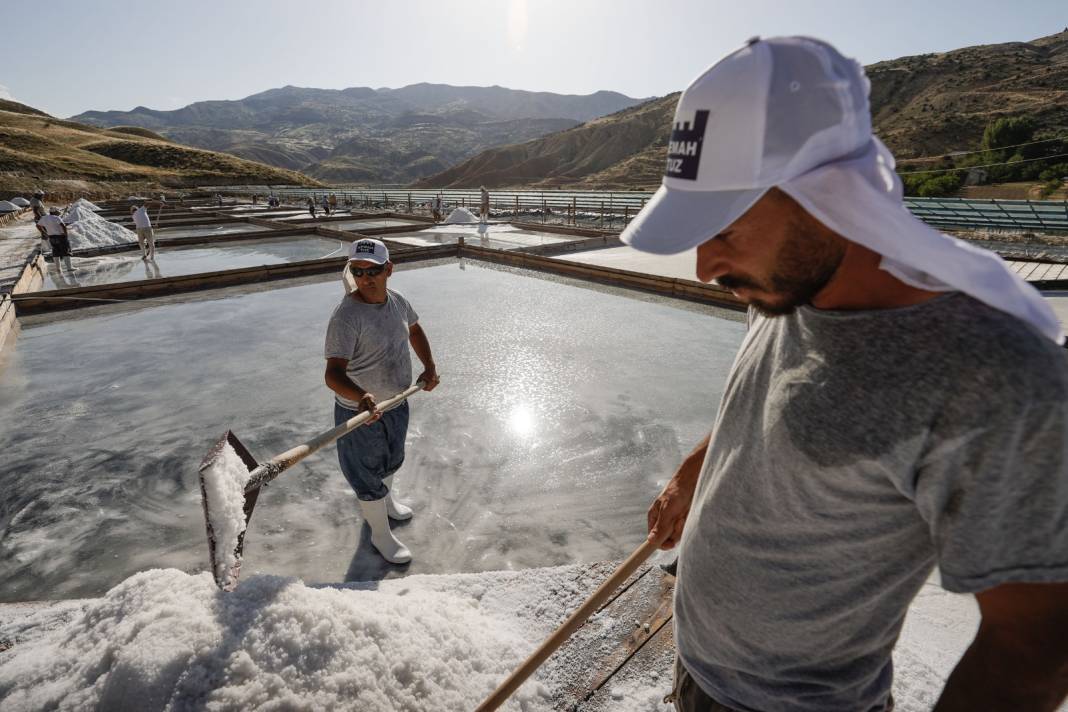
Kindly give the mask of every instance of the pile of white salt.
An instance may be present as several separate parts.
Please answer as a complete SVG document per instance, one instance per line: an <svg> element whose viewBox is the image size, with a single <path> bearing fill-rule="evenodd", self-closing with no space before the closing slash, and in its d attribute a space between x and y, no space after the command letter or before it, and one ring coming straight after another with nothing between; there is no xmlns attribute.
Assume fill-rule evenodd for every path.
<svg viewBox="0 0 1068 712"><path fill-rule="evenodd" d="M72 248L80 249L127 243L136 241L135 233L100 216L87 205L75 203L63 214L63 222L68 225L68 232Z"/></svg>

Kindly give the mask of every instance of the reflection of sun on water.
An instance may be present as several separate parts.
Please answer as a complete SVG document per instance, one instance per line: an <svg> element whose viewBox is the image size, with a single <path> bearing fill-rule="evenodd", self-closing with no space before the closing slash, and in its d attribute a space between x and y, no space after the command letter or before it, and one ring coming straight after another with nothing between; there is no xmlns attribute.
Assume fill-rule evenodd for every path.
<svg viewBox="0 0 1068 712"><path fill-rule="evenodd" d="M512 409L508 417L508 425L511 431L518 435L525 436L529 435L534 431L535 425L535 417L533 412L526 404L520 404Z"/></svg>

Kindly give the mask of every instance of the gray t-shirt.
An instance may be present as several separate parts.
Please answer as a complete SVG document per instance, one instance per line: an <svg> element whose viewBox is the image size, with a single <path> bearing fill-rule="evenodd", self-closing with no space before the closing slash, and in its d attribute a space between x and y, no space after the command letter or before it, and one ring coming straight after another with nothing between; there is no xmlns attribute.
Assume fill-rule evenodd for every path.
<svg viewBox="0 0 1068 712"><path fill-rule="evenodd" d="M387 300L381 304L369 304L347 294L333 312L328 325L325 343L325 358L343 358L348 360L347 375L362 389L372 394L379 402L396 394L411 385L412 369L409 348L409 327L418 322L418 316L406 299L396 291L387 290ZM359 410L360 404L336 395L337 402L348 409Z"/></svg>
<svg viewBox="0 0 1068 712"><path fill-rule="evenodd" d="M884 710L892 679L891 654L909 604L937 563L946 590L975 593L1006 582L1068 582L1068 353L1019 320L955 292L909 308L838 313L803 307L792 315L774 318L754 317L729 377L681 545L675 605L677 645L681 659L701 687L721 703L745 712L848 712Z"/></svg>

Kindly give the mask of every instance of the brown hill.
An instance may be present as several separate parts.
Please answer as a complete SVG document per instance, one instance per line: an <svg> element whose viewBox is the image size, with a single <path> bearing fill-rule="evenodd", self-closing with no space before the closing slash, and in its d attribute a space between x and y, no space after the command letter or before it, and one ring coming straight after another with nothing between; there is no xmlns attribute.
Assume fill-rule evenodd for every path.
<svg viewBox="0 0 1068 712"><path fill-rule="evenodd" d="M52 188L59 193L87 192L102 193L125 190L119 183L134 183L141 189L155 187L190 187L200 185L237 183L318 184L306 176L224 154L177 145L145 129L124 127L108 130L61 120L15 102L0 101L0 193L20 193L36 187Z"/></svg>
<svg viewBox="0 0 1068 712"><path fill-rule="evenodd" d="M599 186L609 183L631 186L657 183L662 172L663 157L668 135L664 128L669 126L679 96L677 92L533 141L490 149L460 164L414 184L420 187L462 187L524 185L548 188L590 182Z"/></svg>
<svg viewBox="0 0 1068 712"><path fill-rule="evenodd" d="M1037 123L1036 138L1068 134L1068 29L1060 33L1032 41L970 47L948 52L913 56L877 63L865 68L871 81L871 105L875 130L900 160L978 149L985 127L997 117L1028 116ZM417 182L419 187L473 187L483 184L490 187L571 187L617 189L654 188L660 181L671 119L679 94L673 94L549 136L524 143L487 150L464 162Z"/></svg>
<svg viewBox="0 0 1068 712"><path fill-rule="evenodd" d="M952 151L977 149L986 125L998 117L1028 115L1040 126L1038 133L1065 134L1068 129L1068 29L1057 34L1031 41L969 47L947 52L907 57L878 63L865 67L872 84L871 101L873 121L878 133L899 159L941 155Z"/></svg>

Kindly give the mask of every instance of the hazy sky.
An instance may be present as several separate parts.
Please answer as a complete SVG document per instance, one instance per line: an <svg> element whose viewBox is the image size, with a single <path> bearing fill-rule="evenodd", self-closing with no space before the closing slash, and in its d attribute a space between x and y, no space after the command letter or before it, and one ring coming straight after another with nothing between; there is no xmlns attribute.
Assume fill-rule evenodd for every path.
<svg viewBox="0 0 1068 712"><path fill-rule="evenodd" d="M863 63L978 44L1030 40L1068 27L1068 0L793 0L375 0L256 0L187 0L165 3L148 0L57 0L32 4L0 0L9 23L0 46L0 97L12 98L61 117L87 110L128 110L138 105L167 110L205 99L236 99L285 84L336 89L353 86L396 87L419 82L475 85L581 94L609 88L636 97L661 95L683 88L708 65L753 35L806 34L826 39Z"/></svg>

